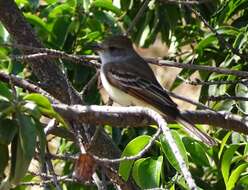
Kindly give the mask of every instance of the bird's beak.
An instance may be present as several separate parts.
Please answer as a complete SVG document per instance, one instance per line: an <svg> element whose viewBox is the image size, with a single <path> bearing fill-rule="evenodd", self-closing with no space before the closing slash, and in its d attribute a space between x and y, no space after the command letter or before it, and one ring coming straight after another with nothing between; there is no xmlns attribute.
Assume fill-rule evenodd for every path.
<svg viewBox="0 0 248 190"><path fill-rule="evenodd" d="M104 49L102 44L96 43L92 44L91 43L90 48L94 51L100 51Z"/></svg>

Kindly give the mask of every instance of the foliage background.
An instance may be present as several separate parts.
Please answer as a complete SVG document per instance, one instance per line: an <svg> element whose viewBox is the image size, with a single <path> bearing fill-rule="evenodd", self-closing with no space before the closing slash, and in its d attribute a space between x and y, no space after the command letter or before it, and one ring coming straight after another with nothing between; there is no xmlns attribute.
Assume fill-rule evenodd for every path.
<svg viewBox="0 0 248 190"><path fill-rule="evenodd" d="M229 0L201 1L192 5L171 1L162 0L158 1L150 1L149 6L130 34L133 41L137 46L148 48L158 39L170 48L170 52L164 59L176 60L180 62L201 65L206 65L244 71L247 71L247 25L248 19L247 0ZM16 0L17 4L45 47L62 50L68 53L80 55L89 55L93 54L89 47L90 43L100 41L106 36L112 34L119 34L127 29L136 15L143 2L138 0L67 0L63 1L49 0ZM40 179L31 172L25 174L32 158L35 154L36 136L39 140L38 149L40 160L44 160L45 135L42 129L40 121L41 115L45 113L63 122L42 96L31 94L17 87L16 96L10 86L0 82L0 125L0 179L5 179L10 152L12 150L12 160L11 173L13 181L34 181ZM214 128L209 131L219 142L218 146L210 148L196 141L180 130L177 124L170 124L174 136L197 184L202 189L248 189L247 162L247 138L243 135ZM141 159L134 162L122 163L119 169L120 174L126 179L131 176L141 189L159 187L174 189L188 189L180 173L176 162L165 140L161 137L149 152ZM226 84L202 85L199 101L218 111L224 111L245 117L248 112L248 102L244 101L225 99L218 101L208 101L208 97L224 95L248 97L248 90L247 83L242 82L240 77L203 71L199 71L199 78L203 81L230 81ZM117 129L105 125L105 129L125 155L132 155L142 149L156 129L152 127L139 129ZM11 54L17 55L21 53L16 48L0 47L1 70L30 80L34 82L38 82L27 65L10 59ZM57 60L58 64L75 88L80 91L96 73L95 69L65 61ZM54 154L78 154L78 148L69 140L57 137L51 141L58 144L54 150ZM72 173L73 165L72 161L54 160L55 171L60 175L68 175ZM85 101L89 104L102 104L101 96L98 91L97 82L85 96ZM90 189L95 188L76 183L62 182L64 189ZM0 43L11 43L11 39L3 25L0 25ZM195 71L184 69L178 74L187 80ZM181 78L176 78L171 87L171 91L184 82ZM200 13L201 19L189 8L192 7ZM207 21L214 30L206 26L201 18ZM26 186L18 186L14 189L26 189ZM224 43L219 38L220 34L225 41ZM109 184L107 189L112 189L113 185ZM24 171L21 174L13 170ZM49 188L56 188L51 184ZM11 150L7 147L12 144ZM232 50L227 46L233 46ZM24 151L20 153L14 150ZM23 143L15 143L19 141Z"/></svg>

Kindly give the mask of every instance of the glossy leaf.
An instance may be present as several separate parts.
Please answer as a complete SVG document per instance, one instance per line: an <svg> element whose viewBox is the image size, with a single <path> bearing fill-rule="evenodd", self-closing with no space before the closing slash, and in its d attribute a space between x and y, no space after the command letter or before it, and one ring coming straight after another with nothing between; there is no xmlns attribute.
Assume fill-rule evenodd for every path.
<svg viewBox="0 0 248 190"><path fill-rule="evenodd" d="M248 87L246 85L242 84L237 84L235 90L235 92L236 96L247 97L248 97ZM248 113L248 102L246 101L238 101L238 106L239 110L246 114Z"/></svg>
<svg viewBox="0 0 248 190"><path fill-rule="evenodd" d="M146 135L142 135L142 136L137 137L130 142L128 143L123 152L121 156L121 157L128 156L133 156L137 154L141 151L143 150L143 149L148 143L151 138L151 137ZM122 176L124 180L127 180L129 178L130 174L134 161L132 160L128 161L122 161L120 164L118 172Z"/></svg>
<svg viewBox="0 0 248 190"><path fill-rule="evenodd" d="M183 142L186 148L187 152L189 152L191 156L192 161L199 166L203 167L204 166L210 166L208 158L204 149L201 144L200 144L196 141L192 139L185 137L184 139L183 137Z"/></svg>
<svg viewBox="0 0 248 190"><path fill-rule="evenodd" d="M44 96L40 94L33 93L31 94L26 95L23 99L26 100L32 101L36 103L38 106L48 109L52 109L52 107L48 99Z"/></svg>
<svg viewBox="0 0 248 190"><path fill-rule="evenodd" d="M136 160L134 163L134 165L132 171L132 176L135 181L139 187L142 187L142 183L141 185L139 178L140 178L139 174L140 176L139 168L142 162L143 162L147 159L150 159L148 158L143 158Z"/></svg>
<svg viewBox="0 0 248 190"><path fill-rule="evenodd" d="M248 175L244 175L246 176L240 177L239 182L239 184L245 185L247 188L248 184Z"/></svg>
<svg viewBox="0 0 248 190"><path fill-rule="evenodd" d="M221 163L221 170L223 178L224 178L225 184L229 183L228 182L230 170L231 162L235 153L235 151L240 147L236 144L231 145L225 152L224 152Z"/></svg>
<svg viewBox="0 0 248 190"><path fill-rule="evenodd" d="M110 0L95 0L94 2L93 0L92 6L93 6L107 10L112 12L118 15L119 17L121 14L121 10L119 9L115 6L114 6Z"/></svg>
<svg viewBox="0 0 248 190"><path fill-rule="evenodd" d="M132 172L133 175L132 175L136 183L139 184L140 188L145 189L159 187L162 168L163 158L162 156L161 156L156 159L149 158L138 160L134 163L134 166ZM136 163L137 161L137 165Z"/></svg>
<svg viewBox="0 0 248 190"><path fill-rule="evenodd" d="M227 140L228 140L232 133L232 131L229 131L224 137L221 142L221 145L219 150L218 157L220 159L222 155L224 149L227 142Z"/></svg>
<svg viewBox="0 0 248 190"><path fill-rule="evenodd" d="M233 170L228 181L227 186L226 184L227 190L231 190L234 189L236 183L240 176L240 174L248 168L248 163L245 163L238 166L238 167Z"/></svg>
<svg viewBox="0 0 248 190"><path fill-rule="evenodd" d="M36 133L35 124L31 117L18 113L17 116L17 120L19 127L19 132L17 136L15 138L13 144L12 142L11 150L12 154L11 165L10 182L13 184L18 184L25 175L28 169L35 152L36 142Z"/></svg>
<svg viewBox="0 0 248 190"><path fill-rule="evenodd" d="M4 83L0 82L0 96L1 96L9 100L11 100L13 98L12 94L10 90Z"/></svg>
<svg viewBox="0 0 248 190"><path fill-rule="evenodd" d="M8 115L13 111L14 111L13 105L10 105L12 104L8 101L4 100L0 100L0 116L4 115L4 114Z"/></svg>
<svg viewBox="0 0 248 190"><path fill-rule="evenodd" d="M38 120L39 118L40 120L41 115L40 111L37 105L33 102L27 102L27 103L22 106L24 107L22 107L24 112L29 114L30 115L34 118Z"/></svg>
<svg viewBox="0 0 248 190"><path fill-rule="evenodd" d="M72 15L74 10L74 8L69 5L70 4L64 3L59 5L58 5L53 8L55 9L52 9L49 13L48 17L49 19L53 19L57 18L62 15Z"/></svg>
<svg viewBox="0 0 248 190"><path fill-rule="evenodd" d="M69 14L68 16L58 17L54 23L53 25L51 38L50 41L56 48L61 49L64 45L66 40L69 33L71 21L71 17Z"/></svg>
<svg viewBox="0 0 248 190"><path fill-rule="evenodd" d="M169 144L166 140L165 137L161 137L160 140L162 149L166 157L172 166L178 171L180 171L180 167L179 167L177 159L172 150ZM172 130L171 132L176 144L179 149L180 153L184 160L187 165L189 164L186 150L183 143L178 134L175 130Z"/></svg>
<svg viewBox="0 0 248 190"><path fill-rule="evenodd" d="M47 27L45 23L41 18L36 15L30 14L31 13L27 13L23 15L25 16L25 17L28 21L29 22L33 25L37 27L43 31L44 32L50 33L50 32Z"/></svg>

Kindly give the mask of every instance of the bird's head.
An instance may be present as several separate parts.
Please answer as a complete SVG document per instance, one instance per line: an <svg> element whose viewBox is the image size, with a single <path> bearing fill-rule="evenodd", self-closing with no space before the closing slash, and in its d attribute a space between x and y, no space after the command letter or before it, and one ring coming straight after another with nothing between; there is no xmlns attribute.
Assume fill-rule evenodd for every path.
<svg viewBox="0 0 248 190"><path fill-rule="evenodd" d="M93 46L93 50L100 52L109 51L122 51L127 49L131 49L132 47L132 42L128 37L121 35L117 35L119 36L112 36L107 38L101 43L97 44Z"/></svg>
<svg viewBox="0 0 248 190"><path fill-rule="evenodd" d="M128 37L119 35L117 36L112 36L107 38L101 43L97 44L92 47L92 49L98 52L100 56L103 63L112 61L116 61L120 59L122 60L132 55L134 51L133 49L132 42Z"/></svg>

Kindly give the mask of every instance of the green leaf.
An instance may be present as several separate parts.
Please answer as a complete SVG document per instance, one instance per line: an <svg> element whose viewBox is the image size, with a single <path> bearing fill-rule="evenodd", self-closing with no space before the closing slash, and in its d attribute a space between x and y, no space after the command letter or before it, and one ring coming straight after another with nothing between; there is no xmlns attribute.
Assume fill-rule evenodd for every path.
<svg viewBox="0 0 248 190"><path fill-rule="evenodd" d="M241 177L239 181L240 184L248 186L248 175L244 175L246 176Z"/></svg>
<svg viewBox="0 0 248 190"><path fill-rule="evenodd" d="M248 163L245 163L238 166L238 167L234 169L230 176L230 177L226 186L227 190L231 190L234 189L236 183L240 176L240 174L246 170L248 166Z"/></svg>
<svg viewBox="0 0 248 190"><path fill-rule="evenodd" d="M121 28L115 23L117 22L115 18L110 14L105 12L95 11L94 14L95 19L97 19L100 23L105 24L109 27L111 32L114 34L120 34L121 30Z"/></svg>
<svg viewBox="0 0 248 190"><path fill-rule="evenodd" d="M52 34L50 39L49 41L56 47L60 49L64 46L66 40L69 33L71 21L71 16L67 15L63 16L61 16L57 18L56 19L53 26L52 30Z"/></svg>
<svg viewBox="0 0 248 190"><path fill-rule="evenodd" d="M233 42L233 47L237 49L242 49L243 46L246 47L245 45L247 42L247 34L245 34L242 32L240 32L238 36L236 38L234 44Z"/></svg>
<svg viewBox="0 0 248 190"><path fill-rule="evenodd" d="M137 160L134 164L132 175L136 183L143 189L147 189L152 188L159 187L161 174L163 161L163 156L159 156L157 160L150 158Z"/></svg>
<svg viewBox="0 0 248 190"><path fill-rule="evenodd" d="M133 3L133 0L127 0L123 1L120 1L122 11L123 10L127 10L132 7Z"/></svg>
<svg viewBox="0 0 248 190"><path fill-rule="evenodd" d="M248 4L247 0L231 0L226 2L228 2L228 3L226 7L225 8L227 9L224 9L225 11L222 16L224 16L225 19L224 22L227 22L230 17L236 13L241 9L242 9L241 6L243 3L244 7L247 7L247 2Z"/></svg>
<svg viewBox="0 0 248 190"><path fill-rule="evenodd" d="M8 101L2 99L2 101L0 98L0 116L4 115L4 114L8 115L10 112L14 111L14 109L11 103Z"/></svg>
<svg viewBox="0 0 248 190"><path fill-rule="evenodd" d="M0 178L2 177L5 169L8 164L9 158L8 146L6 145L0 144L0 154L1 152L0 161Z"/></svg>
<svg viewBox="0 0 248 190"><path fill-rule="evenodd" d="M225 146L227 142L227 141L232 133L232 131L229 131L224 137L221 142L221 144L218 154L218 158L220 159Z"/></svg>
<svg viewBox="0 0 248 190"><path fill-rule="evenodd" d="M19 136L22 148L25 155L27 159L32 159L33 157L36 144L36 126L33 119L32 118L25 115L20 114L19 113L17 117L17 121L19 124Z"/></svg>
<svg viewBox="0 0 248 190"><path fill-rule="evenodd" d="M239 147L239 145L235 144L233 144L224 152L223 157L221 163L221 169L222 175L224 179L225 184L227 185L229 177L230 168L231 162L233 158L233 156L235 153L235 152Z"/></svg>
<svg viewBox="0 0 248 190"><path fill-rule="evenodd" d="M7 85L1 82L0 83L0 96L7 98L9 100L11 100L13 98L12 94L10 90L7 86Z"/></svg>
<svg viewBox="0 0 248 190"><path fill-rule="evenodd" d="M52 11L49 12L48 19L52 19L51 20L55 18L57 18L64 15L73 15L74 9L73 7L70 7L70 5L66 3L61 4L56 6L55 7Z"/></svg>
<svg viewBox="0 0 248 190"><path fill-rule="evenodd" d="M189 79L187 78L189 77L195 72L194 70L184 69L178 74L178 75L183 78L185 79ZM184 82L183 80L178 77L174 80L174 81L170 89L171 90L173 90Z"/></svg>
<svg viewBox="0 0 248 190"><path fill-rule="evenodd" d="M160 137L161 147L162 145L162 150L164 153L166 157L172 166L178 171L180 171L180 168L177 159L174 154L169 144L166 140L164 136ZM187 153L183 143L178 134L175 130L171 130L172 135L179 150L181 155L182 156L184 160L188 167L189 162L188 161Z"/></svg>
<svg viewBox="0 0 248 190"><path fill-rule="evenodd" d="M22 107L24 112L29 114L30 115L34 118L38 120L40 119L41 115L40 111L37 105L33 102L27 102L27 103L22 106L24 107Z"/></svg>
<svg viewBox="0 0 248 190"><path fill-rule="evenodd" d="M48 99L42 95L40 94L32 93L34 94L28 94L22 99L35 102L38 106L41 113L50 117L52 117L56 118L56 120L63 124L66 127L68 127L67 123L64 120L57 112L55 112ZM33 115L35 117L39 117L39 113L35 112L32 112L31 115ZM30 107L32 107L31 105Z"/></svg>
<svg viewBox="0 0 248 190"><path fill-rule="evenodd" d="M118 16L120 16L122 13L120 9L113 5L111 1L109 0L95 0L94 2L93 0L92 6L95 7L102 8L102 9L110 11L114 13Z"/></svg>
<svg viewBox="0 0 248 190"><path fill-rule="evenodd" d="M143 158L136 160L134 163L134 165L132 171L132 176L135 181L139 187L142 187L142 183L141 185L139 178L140 178L139 174L140 176L139 168L141 163L147 159L150 159L148 158Z"/></svg>
<svg viewBox="0 0 248 190"><path fill-rule="evenodd" d="M17 113L17 122L19 126L19 133L15 138L13 144L12 142L11 151L12 157L11 161L11 165L10 182L13 184L18 184L25 175L28 169L35 152L36 142L36 131L35 124L32 118L25 115L23 115L19 113Z"/></svg>
<svg viewBox="0 0 248 190"><path fill-rule="evenodd" d="M235 92L236 96L244 97L248 97L248 89L246 85L240 83L236 85ZM248 101L238 101L238 106L239 110L245 114L248 114Z"/></svg>
<svg viewBox="0 0 248 190"><path fill-rule="evenodd" d="M15 121L8 119L0 119L0 144L4 144L6 145L10 144L17 132L17 125Z"/></svg>
<svg viewBox="0 0 248 190"><path fill-rule="evenodd" d="M50 32L47 27L45 23L41 18L36 15L35 15L28 13L24 13L24 15L28 22L42 30L43 32L50 33Z"/></svg>
<svg viewBox="0 0 248 190"><path fill-rule="evenodd" d="M218 43L218 41L215 35L214 34L210 34L208 35L198 43L195 49L196 51L197 52L201 54L202 54L204 49L209 46L213 44L213 43L216 44Z"/></svg>
<svg viewBox="0 0 248 190"><path fill-rule="evenodd" d="M146 135L142 135L134 139L130 142L128 143L123 152L121 156L121 157L128 156L133 156L137 154L141 151L142 151L144 147L148 144L151 138L151 137ZM118 172L122 176L124 180L127 180L129 178L130 174L134 162L133 160L129 160L127 161L122 161L120 164Z"/></svg>
<svg viewBox="0 0 248 190"><path fill-rule="evenodd" d="M57 0L45 0L45 2L49 3L47 4L52 4L57 2Z"/></svg>
<svg viewBox="0 0 248 190"><path fill-rule="evenodd" d="M187 151L190 153L192 160L196 165L201 166L210 166L208 158L204 149L201 144L200 144L196 141L190 138L185 137L184 139L183 137L183 142L185 146Z"/></svg>
<svg viewBox="0 0 248 190"><path fill-rule="evenodd" d="M22 99L32 101L36 103L39 106L50 110L50 109L52 110L53 109L48 99L44 96L40 94L34 93L30 94L29 94L23 97L25 98Z"/></svg>

